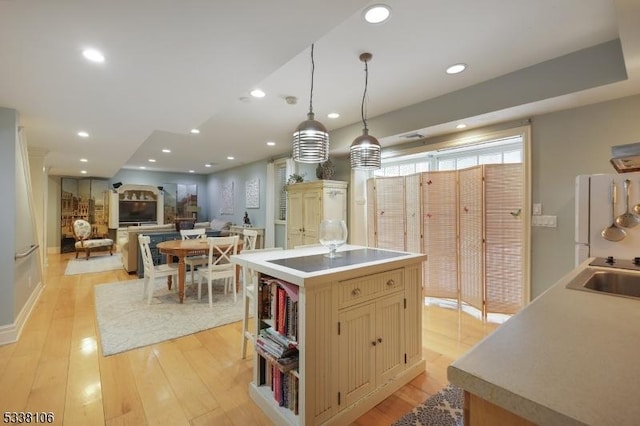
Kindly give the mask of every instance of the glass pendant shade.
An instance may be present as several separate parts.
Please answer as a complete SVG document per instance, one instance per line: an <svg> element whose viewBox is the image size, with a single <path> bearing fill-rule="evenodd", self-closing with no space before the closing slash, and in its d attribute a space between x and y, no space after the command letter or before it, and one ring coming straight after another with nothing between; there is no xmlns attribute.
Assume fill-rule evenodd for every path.
<svg viewBox="0 0 640 426"><path fill-rule="evenodd" d="M350 156L351 168L361 170L375 170L381 168L381 147L379 141L374 137L368 134L368 129L365 128L362 135L356 138L351 145L350 150Z"/></svg>
<svg viewBox="0 0 640 426"><path fill-rule="evenodd" d="M298 162L307 163L319 163L327 161L329 156L329 136L327 130L323 124L314 119L314 114L310 112L307 120L303 121L297 128L293 134L293 159Z"/></svg>

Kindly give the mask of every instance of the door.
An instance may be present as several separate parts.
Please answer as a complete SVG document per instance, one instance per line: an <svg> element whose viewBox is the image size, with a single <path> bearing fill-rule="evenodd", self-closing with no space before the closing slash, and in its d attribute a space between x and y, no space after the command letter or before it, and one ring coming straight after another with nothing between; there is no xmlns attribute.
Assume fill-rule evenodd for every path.
<svg viewBox="0 0 640 426"><path fill-rule="evenodd" d="M287 248L293 248L298 245L303 245L303 210L302 193L298 191L288 191L287 224Z"/></svg>
<svg viewBox="0 0 640 426"><path fill-rule="evenodd" d="M311 244L318 243L319 239L319 226L321 219L321 206L320 193L317 189L312 191L304 192L302 195L302 205L303 237L303 244Z"/></svg>
<svg viewBox="0 0 640 426"><path fill-rule="evenodd" d="M376 303L376 350L376 367L377 377L376 383L378 387L392 378L400 371L404 368L404 363L405 345L404 338L405 334L404 325L404 293L397 293L397 294L385 297Z"/></svg>
<svg viewBox="0 0 640 426"><path fill-rule="evenodd" d="M376 363L375 302L371 302L362 306L343 310L338 314L339 324L339 374L340 410L349 406L375 389Z"/></svg>

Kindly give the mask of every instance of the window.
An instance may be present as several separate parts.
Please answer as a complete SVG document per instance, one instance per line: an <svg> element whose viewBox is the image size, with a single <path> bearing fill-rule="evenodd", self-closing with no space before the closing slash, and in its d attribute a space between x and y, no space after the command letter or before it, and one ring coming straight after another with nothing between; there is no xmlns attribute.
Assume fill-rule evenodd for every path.
<svg viewBox="0 0 640 426"><path fill-rule="evenodd" d="M522 137L518 135L484 142L476 144L463 145L443 148L436 151L425 152L383 160L382 168L373 173L377 177L404 176L427 171L438 171L457 170L485 164L522 163L523 142Z"/></svg>
<svg viewBox="0 0 640 426"><path fill-rule="evenodd" d="M287 180L287 163L286 159L283 159L274 161L275 173L275 221L286 221L286 193L285 189Z"/></svg>

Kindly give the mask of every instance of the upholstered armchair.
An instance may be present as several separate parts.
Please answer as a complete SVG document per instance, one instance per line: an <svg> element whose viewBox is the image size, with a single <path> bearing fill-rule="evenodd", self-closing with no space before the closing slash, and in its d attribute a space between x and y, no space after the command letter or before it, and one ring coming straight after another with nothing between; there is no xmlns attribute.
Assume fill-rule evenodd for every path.
<svg viewBox="0 0 640 426"><path fill-rule="evenodd" d="M80 251L84 251L86 254L86 259L89 259L91 250L99 248L104 249L108 248L111 256L113 252L113 240L108 238L98 238L91 239L92 235L92 229L91 225L87 220L79 219L74 222L73 227L74 237L76 241L75 243L76 257L77 258Z"/></svg>

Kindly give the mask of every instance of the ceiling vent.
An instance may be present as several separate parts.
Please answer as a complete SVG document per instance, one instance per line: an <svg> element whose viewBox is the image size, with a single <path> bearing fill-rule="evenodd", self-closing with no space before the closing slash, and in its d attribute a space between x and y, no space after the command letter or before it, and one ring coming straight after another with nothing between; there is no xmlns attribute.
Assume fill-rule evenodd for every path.
<svg viewBox="0 0 640 426"><path fill-rule="evenodd" d="M424 137L424 135L420 133L415 132L409 134L403 135L400 137L407 139L419 139Z"/></svg>

